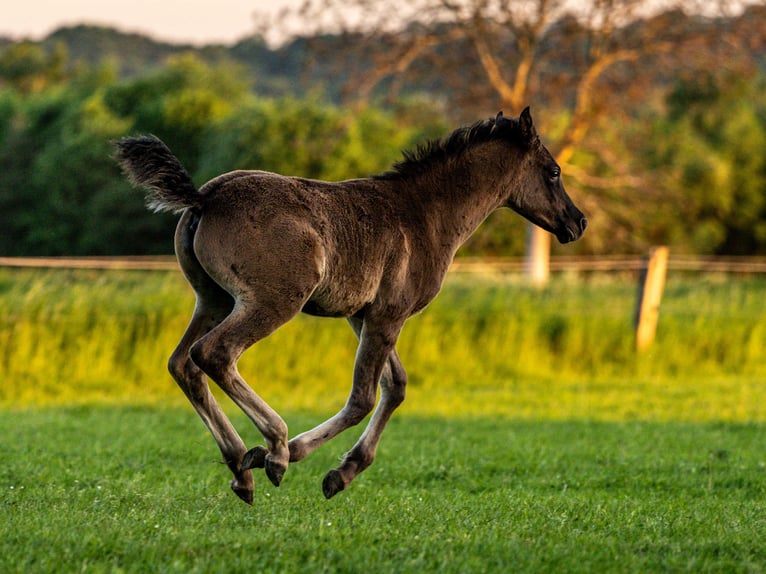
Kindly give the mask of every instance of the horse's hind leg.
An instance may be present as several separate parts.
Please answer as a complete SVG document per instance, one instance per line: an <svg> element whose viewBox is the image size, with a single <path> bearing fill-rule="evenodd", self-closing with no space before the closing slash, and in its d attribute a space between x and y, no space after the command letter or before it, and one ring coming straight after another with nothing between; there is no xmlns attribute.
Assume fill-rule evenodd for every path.
<svg viewBox="0 0 766 574"><path fill-rule="evenodd" d="M216 442L227 465L234 477L230 484L233 491L245 502L252 504L254 486L251 470L241 468L241 460L247 449L244 443L212 395L202 370L190 359L189 352L192 345L222 319L220 312L212 311L199 301L194 315L181 341L169 360L168 367L174 378L189 400Z"/></svg>
<svg viewBox="0 0 766 574"><path fill-rule="evenodd" d="M283 420L243 379L237 369L237 362L242 353L256 342L269 334L299 312L302 301L290 307L285 301L268 301L257 305L239 301L230 315L191 347L191 357L245 413L257 427L267 443L268 453L264 453L262 463L269 478L274 485L279 485L289 462L287 426ZM251 468L256 465L243 465L242 468Z"/></svg>
<svg viewBox="0 0 766 574"><path fill-rule="evenodd" d="M168 365L170 372L191 403L217 443L225 461L234 476L231 485L232 490L245 502L253 504L253 479L251 471L241 469L241 459L246 450L244 443L213 397L201 369L190 359L190 349L193 344L221 322L231 312L234 302L230 295L216 284L203 270L194 256L191 247L196 226L196 216L188 211L180 220L176 234L176 251L181 268L198 296L193 317L178 346L171 356Z"/></svg>
<svg viewBox="0 0 766 574"><path fill-rule="evenodd" d="M261 452L266 473L273 484L279 485L289 462L287 426L283 420L243 379L237 369L237 361L244 351L298 314L320 281L325 256L318 235L300 218L285 213L280 219L256 225L240 213L209 210L201 219L194 241L194 251L205 270L213 280L235 296L234 309L222 322L193 345L190 350L192 360L235 402L257 427L267 444L268 453ZM234 224L242 227L242 233L231 233ZM253 467L239 461L242 469Z"/></svg>

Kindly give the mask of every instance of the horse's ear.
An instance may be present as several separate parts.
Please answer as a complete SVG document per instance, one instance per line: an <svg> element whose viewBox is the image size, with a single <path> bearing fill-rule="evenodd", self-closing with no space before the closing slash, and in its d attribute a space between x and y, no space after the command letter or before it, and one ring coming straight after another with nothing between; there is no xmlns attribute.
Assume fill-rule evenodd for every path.
<svg viewBox="0 0 766 574"><path fill-rule="evenodd" d="M530 108L527 106L522 112L519 119L522 138L524 142L530 145L538 138L537 133L534 126L530 112Z"/></svg>
<svg viewBox="0 0 766 574"><path fill-rule="evenodd" d="M491 134L495 134L501 125L510 121L503 116L503 112L499 111L495 117L494 122L490 131ZM490 120L491 122L491 117Z"/></svg>

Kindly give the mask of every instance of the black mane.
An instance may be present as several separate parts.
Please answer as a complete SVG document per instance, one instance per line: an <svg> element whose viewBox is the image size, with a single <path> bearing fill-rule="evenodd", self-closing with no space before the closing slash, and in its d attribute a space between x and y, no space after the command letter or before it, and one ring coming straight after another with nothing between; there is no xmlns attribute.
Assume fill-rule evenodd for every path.
<svg viewBox="0 0 766 574"><path fill-rule="evenodd" d="M427 171L437 164L443 163L450 158L458 156L473 146L495 140L516 141L521 142L521 137L518 120L507 118L499 114L497 118L480 121L470 126L465 126L457 129L450 135L444 138L429 140L425 143L418 145L415 151L403 150L403 159L395 163L392 170L374 176L375 179L389 180L406 178L418 175Z"/></svg>

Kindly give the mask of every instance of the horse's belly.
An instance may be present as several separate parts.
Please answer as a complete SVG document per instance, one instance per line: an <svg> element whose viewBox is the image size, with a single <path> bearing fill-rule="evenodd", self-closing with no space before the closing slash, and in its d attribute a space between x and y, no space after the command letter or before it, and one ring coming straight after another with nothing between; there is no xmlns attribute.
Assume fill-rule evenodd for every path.
<svg viewBox="0 0 766 574"><path fill-rule="evenodd" d="M311 315L325 317L350 317L356 315L365 307L374 300L377 289L373 281L354 281L351 277L344 280L335 281L330 284L320 284L303 307L302 312Z"/></svg>
<svg viewBox="0 0 766 574"><path fill-rule="evenodd" d="M309 300L303 307L301 311L309 315L320 317L344 317L349 315L339 309L329 309L324 307L315 301Z"/></svg>

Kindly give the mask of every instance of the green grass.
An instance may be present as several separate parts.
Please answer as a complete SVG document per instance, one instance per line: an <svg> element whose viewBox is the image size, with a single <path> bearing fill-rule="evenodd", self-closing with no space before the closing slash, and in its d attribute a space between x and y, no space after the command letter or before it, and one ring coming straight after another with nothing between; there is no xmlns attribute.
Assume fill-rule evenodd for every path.
<svg viewBox="0 0 766 574"><path fill-rule="evenodd" d="M355 437L346 435L289 469L282 486L277 490L259 473L254 507L247 507L228 491L226 471L213 444L191 412L150 408L80 408L6 413L0 421L0 436L4 437L4 462L0 471L0 571L7 572L563 572L762 572L766 563L766 464L762 425L725 423L691 424L508 421L500 419L397 417L390 425L375 464L347 490L328 502L321 495L320 478ZM294 416L288 421L302 429L319 420L311 416Z"/></svg>
<svg viewBox="0 0 766 574"><path fill-rule="evenodd" d="M228 474L213 441L165 371L165 361L187 323L194 298L177 273L0 271L0 572L765 572L766 568L766 321L762 307L766 281L758 278L671 276L663 302L657 344L644 356L633 353L632 318L637 288L630 278L560 278L542 292L510 280L453 276L432 306L407 324L398 348L410 376L407 400L386 429L376 462L344 492L326 502L319 488L324 474L355 441L362 429L350 430L289 470L279 490L257 474L255 507L243 505L228 489ZM300 317L243 356L242 371L255 388L285 416L293 435L314 425L342 405L349 388L355 341L345 322ZM249 445L261 443L252 425L226 400L224 406Z"/></svg>

